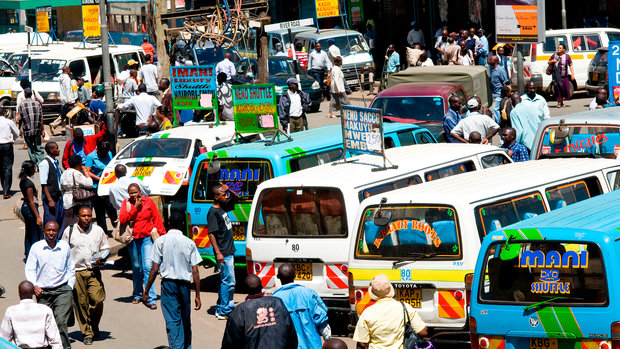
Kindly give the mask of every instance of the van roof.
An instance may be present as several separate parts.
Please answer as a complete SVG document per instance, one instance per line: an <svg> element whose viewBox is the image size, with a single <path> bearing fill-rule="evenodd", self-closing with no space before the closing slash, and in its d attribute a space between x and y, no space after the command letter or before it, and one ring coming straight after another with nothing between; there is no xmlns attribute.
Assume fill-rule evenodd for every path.
<svg viewBox="0 0 620 349"><path fill-rule="evenodd" d="M271 187L286 186L331 186L356 188L371 185L376 182L389 178L400 177L412 171L424 170L430 167L452 163L467 157L485 154L504 152L497 147L484 145L438 143L436 144L424 144L386 149L387 166L398 165L398 169L389 169L382 171L371 171L383 167L383 158L379 156L363 155L348 159L352 162L346 164L340 163L336 165L327 164L307 169L267 181L265 184Z"/></svg>
<svg viewBox="0 0 620 349"><path fill-rule="evenodd" d="M101 47L97 46L93 48L82 49L78 49L70 45L64 50L44 52L33 57L33 59L68 59L80 56L85 57L101 55L102 53ZM117 53L130 52L136 51L143 52L143 50L140 46L126 45L118 45L116 46L110 46L109 50L111 54Z"/></svg>
<svg viewBox="0 0 620 349"><path fill-rule="evenodd" d="M199 123L197 124L192 124L181 127L175 127L168 130L158 132L144 137L144 139L159 138L165 134L177 138L181 138L185 137L202 139L209 138L213 138L214 141L226 141L231 139L222 135L223 133L232 135L235 131L235 125L232 123L216 126L212 123Z"/></svg>
<svg viewBox="0 0 620 349"><path fill-rule="evenodd" d="M549 125L557 125L563 119L566 124L603 124L620 125L620 108L606 108L589 111L584 111L559 117L549 118L540 123L538 130L542 130Z"/></svg>
<svg viewBox="0 0 620 349"><path fill-rule="evenodd" d="M361 35L360 33L354 30L334 29L321 29L318 34L314 29L311 31L307 31L298 33L296 37L305 37L318 40L335 37L349 35Z"/></svg>
<svg viewBox="0 0 620 349"><path fill-rule="evenodd" d="M594 31L609 31L620 32L620 29L616 28L604 27L597 27L595 28L577 28L567 29L547 30L545 33L546 35L561 34L585 33L589 32L590 33Z"/></svg>

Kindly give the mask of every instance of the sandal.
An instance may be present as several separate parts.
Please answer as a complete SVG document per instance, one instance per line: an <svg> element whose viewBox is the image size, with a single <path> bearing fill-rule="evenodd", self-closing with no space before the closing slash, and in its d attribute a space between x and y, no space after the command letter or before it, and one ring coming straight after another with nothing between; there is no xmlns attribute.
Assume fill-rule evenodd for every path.
<svg viewBox="0 0 620 349"><path fill-rule="evenodd" d="M132 302L132 304L139 304L140 302L140 300L136 298L134 298Z"/></svg>
<svg viewBox="0 0 620 349"><path fill-rule="evenodd" d="M155 310L157 309L157 305L156 304L152 304L149 306L151 310Z"/></svg>

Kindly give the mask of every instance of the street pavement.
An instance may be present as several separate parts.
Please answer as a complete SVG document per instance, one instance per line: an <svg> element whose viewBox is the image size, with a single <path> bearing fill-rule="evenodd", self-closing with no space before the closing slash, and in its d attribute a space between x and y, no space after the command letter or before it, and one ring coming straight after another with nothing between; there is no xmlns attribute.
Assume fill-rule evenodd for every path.
<svg viewBox="0 0 620 349"><path fill-rule="evenodd" d="M101 340L94 342L93 348L134 348L145 349L167 344L166 330L161 308L152 311L141 304L133 305L131 294L132 286L130 261L125 249L121 249L113 239L109 239L113 249L120 252L114 258L117 264L103 268L102 273L107 296L101 327ZM0 282L8 292L0 298L0 317L4 314L7 307L18 303L17 286L24 278L24 224L14 215L14 207L21 205L22 196L19 190L17 175L23 161L28 159L27 150L21 150L22 142L14 144L15 156L15 164L13 170L13 198L0 201L0 253L1 259ZM213 316L217 295L218 275L210 268L201 268L201 297L203 306L201 310L192 312L193 348L219 348L226 321L219 321ZM576 99L566 103L569 107L558 109L554 101L548 103L553 117L586 110L591 98L580 92L575 95ZM340 124L340 118L326 118L329 102L323 102L319 112L307 115L310 128ZM245 272L237 272L237 290L234 298L236 302L242 302L245 296L242 285ZM76 348L84 347L78 325L70 327L70 335L73 341L72 346ZM364 106L360 92L356 92L350 96L353 105ZM354 342L345 337L339 337L347 342L349 348L355 348ZM59 137L53 137L63 150L65 142ZM366 103L369 107L373 97L364 92ZM122 149L131 139L120 139L119 145ZM38 173L33 179L39 189ZM159 295L159 279L155 284Z"/></svg>

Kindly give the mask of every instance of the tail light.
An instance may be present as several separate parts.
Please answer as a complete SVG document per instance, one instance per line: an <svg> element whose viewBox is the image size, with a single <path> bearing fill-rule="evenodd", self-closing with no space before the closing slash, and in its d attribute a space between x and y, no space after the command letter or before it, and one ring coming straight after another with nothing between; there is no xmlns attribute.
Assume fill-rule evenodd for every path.
<svg viewBox="0 0 620 349"><path fill-rule="evenodd" d="M349 299L349 303L352 305L355 305L356 303L355 291L353 274L350 271L348 274Z"/></svg>
<svg viewBox="0 0 620 349"><path fill-rule="evenodd" d="M613 322L611 326L611 327L612 349L620 349L620 322Z"/></svg>
<svg viewBox="0 0 620 349"><path fill-rule="evenodd" d="M465 275L464 283L465 281L466 298L466 302L467 306L469 306L471 301L471 291L473 280L474 273L469 273Z"/></svg>
<svg viewBox="0 0 620 349"><path fill-rule="evenodd" d="M252 253L251 249L246 247L246 265L247 273L248 275L252 274L256 274L254 271L254 264L252 258Z"/></svg>
<svg viewBox="0 0 620 349"><path fill-rule="evenodd" d="M536 60L537 55L536 52L537 46L536 44L532 44L531 47L530 58L531 56L531 62L537 61Z"/></svg>
<svg viewBox="0 0 620 349"><path fill-rule="evenodd" d="M470 334L471 348L474 349L480 349L480 347L477 336L477 324L475 318L470 316L469 319L469 326Z"/></svg>

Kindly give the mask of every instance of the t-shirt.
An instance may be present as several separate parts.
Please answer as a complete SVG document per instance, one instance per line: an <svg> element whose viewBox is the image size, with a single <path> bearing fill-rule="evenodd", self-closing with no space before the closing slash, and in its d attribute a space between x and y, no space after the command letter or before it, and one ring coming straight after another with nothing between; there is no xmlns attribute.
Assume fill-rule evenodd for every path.
<svg viewBox="0 0 620 349"><path fill-rule="evenodd" d="M138 79L143 81L147 88L147 92L158 92L157 79L157 67L152 64L144 64L138 73Z"/></svg>
<svg viewBox="0 0 620 349"><path fill-rule="evenodd" d="M123 89L123 93L122 95L124 99L128 99L134 96L136 91L138 87L136 80L134 78L130 78L125 81Z"/></svg>
<svg viewBox="0 0 620 349"><path fill-rule="evenodd" d="M236 250L234 246L233 234L232 229L232 225L227 213L227 211L231 211L235 206L228 203L219 205L222 207L217 207L212 206L208 212L207 217L209 234L213 234L215 238L220 251L224 257L233 255Z"/></svg>
<svg viewBox="0 0 620 349"><path fill-rule="evenodd" d="M96 150L86 156L86 161L85 166L91 168L91 172L96 176L100 176L107 165L111 160L113 156L111 152L108 152L105 157L101 158ZM93 179L93 188L97 187L99 181Z"/></svg>
<svg viewBox="0 0 620 349"><path fill-rule="evenodd" d="M105 114L106 112L106 106L105 102L100 99L93 99L89 104L89 109L94 113L98 115Z"/></svg>
<svg viewBox="0 0 620 349"><path fill-rule="evenodd" d="M161 124L160 129L161 131L170 130L168 129L172 128L172 122L171 124L170 120L167 120Z"/></svg>
<svg viewBox="0 0 620 349"><path fill-rule="evenodd" d="M19 186L24 198L24 199L28 197L26 193L28 188L32 188L33 190L33 196L35 200L35 204L37 201L37 192L36 187L33 181L27 178L25 179L20 181Z"/></svg>

